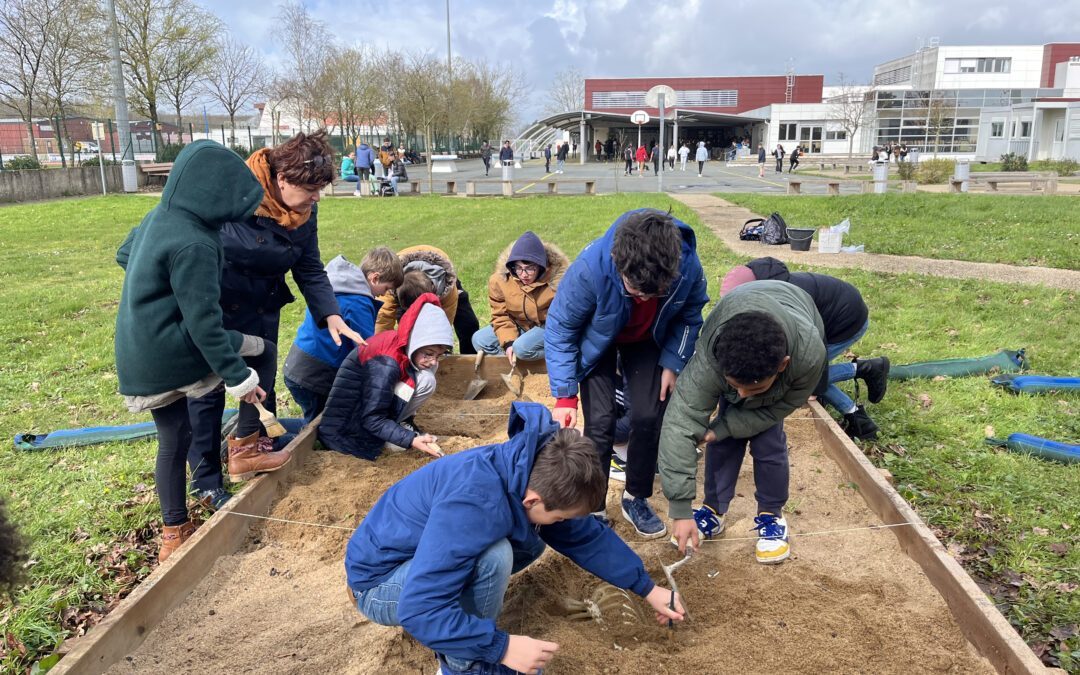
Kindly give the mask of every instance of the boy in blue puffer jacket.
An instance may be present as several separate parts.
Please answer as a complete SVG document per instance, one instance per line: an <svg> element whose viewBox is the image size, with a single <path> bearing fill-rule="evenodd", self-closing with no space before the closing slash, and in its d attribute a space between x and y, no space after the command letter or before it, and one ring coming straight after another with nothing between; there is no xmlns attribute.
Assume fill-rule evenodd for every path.
<svg viewBox="0 0 1080 675"><path fill-rule="evenodd" d="M467 450L422 467L387 490L363 520L347 546L345 565L349 587L362 614L380 625L399 626L437 654L443 675L462 673L489 675L539 672L552 657L559 645L521 635L510 635L495 626L510 577L537 559L547 545L607 582L642 596L655 609L658 622L683 619L683 609L678 599L674 610L667 609L673 593L654 584L638 556L611 530L586 515L606 490L606 470L596 463L594 444L575 430L559 428L543 405L519 402L511 405L507 442Z"/></svg>
<svg viewBox="0 0 1080 675"><path fill-rule="evenodd" d="M375 298L399 287L403 279L403 269L398 256L387 247L377 247L369 252L358 267L341 255L331 260L325 268L345 322L365 340L374 334L375 318L382 303ZM339 366L356 345L346 339L339 345L334 343L330 333L318 327L310 311L305 311L305 317L285 361L283 370L284 380L294 399L302 408L305 425L309 423L323 411Z"/></svg>
<svg viewBox="0 0 1080 675"><path fill-rule="evenodd" d="M550 309L545 330L545 354L552 394L556 399L555 420L565 427L576 425L579 386L581 394L585 435L595 443L602 467L610 467L617 416L616 387L623 383L617 374L621 366L630 400L630 427L621 514L643 539L662 537L667 530L647 501L653 492L661 423L675 381L692 354L702 322L702 309L708 300L706 279L696 252L696 236L689 226L666 213L651 209L641 209L624 213L603 236L585 247L566 273ZM604 499L596 503L597 517L606 520Z"/></svg>

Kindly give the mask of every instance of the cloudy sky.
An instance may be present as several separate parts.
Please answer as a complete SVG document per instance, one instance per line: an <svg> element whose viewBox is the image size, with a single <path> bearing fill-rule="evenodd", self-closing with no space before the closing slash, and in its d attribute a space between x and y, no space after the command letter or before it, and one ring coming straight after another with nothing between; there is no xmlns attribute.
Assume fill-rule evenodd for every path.
<svg viewBox="0 0 1080 675"><path fill-rule="evenodd" d="M511 64L529 82L529 98L521 103L521 118L532 119L542 110L543 94L557 71L576 64L587 77L781 74L791 63L798 74L823 74L827 84L835 82L840 72L857 81L868 81L874 64L909 53L929 38L937 37L941 44L1034 44L1080 40L1080 0L995 3L988 0L790 0L449 0L453 54ZM446 0L302 0L312 15L328 24L340 44L367 44L407 51L429 51L443 59L446 52ZM285 29L273 20L275 0L195 0L222 18L235 36L259 48L272 63L280 56L274 34Z"/></svg>

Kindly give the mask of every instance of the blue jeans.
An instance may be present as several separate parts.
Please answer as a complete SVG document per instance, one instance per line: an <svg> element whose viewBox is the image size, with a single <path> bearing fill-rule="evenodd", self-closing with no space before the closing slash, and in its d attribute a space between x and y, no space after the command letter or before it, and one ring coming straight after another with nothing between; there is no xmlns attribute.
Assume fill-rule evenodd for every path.
<svg viewBox="0 0 1080 675"><path fill-rule="evenodd" d="M472 616L494 620L499 616L511 575L520 571L536 560L543 552L545 545L540 540L534 548L515 549L509 540L503 539L491 545L476 559L473 571L460 596L461 609ZM408 575L412 559L401 564L379 585L358 593L353 591L359 611L370 620L383 626L398 626L398 600ZM473 665L473 661L444 655L449 666L457 670L466 670Z"/></svg>
<svg viewBox="0 0 1080 675"><path fill-rule="evenodd" d="M827 353L827 359L830 363L829 367L829 387L822 397L825 402L842 414L853 412L855 408L855 402L834 383L855 379L856 364L851 362L833 364L830 362L843 354L849 347L862 338L869 328L869 319L863 326L854 336L840 343L826 345Z"/></svg>
<svg viewBox="0 0 1080 675"><path fill-rule="evenodd" d="M351 175L342 176L342 179L347 182L358 183L360 176L353 174Z"/></svg>
<svg viewBox="0 0 1080 675"><path fill-rule="evenodd" d="M535 327L519 335L512 345L516 358L525 361L536 361L544 359L544 327ZM492 326L490 324L474 333L471 340L475 349L492 355L496 355L504 353Z"/></svg>
<svg viewBox="0 0 1080 675"><path fill-rule="evenodd" d="M328 395L322 395L308 389L286 377L284 381L294 400L301 408L303 416L303 421L305 426L321 413L326 406Z"/></svg>

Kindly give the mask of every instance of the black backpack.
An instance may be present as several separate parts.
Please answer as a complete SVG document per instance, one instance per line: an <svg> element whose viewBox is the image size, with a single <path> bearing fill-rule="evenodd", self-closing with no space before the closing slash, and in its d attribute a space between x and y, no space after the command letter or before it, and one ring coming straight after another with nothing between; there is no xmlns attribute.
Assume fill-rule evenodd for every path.
<svg viewBox="0 0 1080 675"><path fill-rule="evenodd" d="M786 224L779 212L773 212L767 219L757 218L746 220L738 237L742 240L760 241L765 244L774 245L780 245L789 243Z"/></svg>

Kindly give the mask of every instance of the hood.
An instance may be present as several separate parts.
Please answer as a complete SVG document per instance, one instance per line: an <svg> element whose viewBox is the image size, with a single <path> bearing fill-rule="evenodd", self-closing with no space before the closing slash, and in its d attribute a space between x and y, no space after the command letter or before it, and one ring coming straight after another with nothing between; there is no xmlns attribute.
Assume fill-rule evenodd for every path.
<svg viewBox="0 0 1080 675"><path fill-rule="evenodd" d="M373 297L365 275L360 267L350 261L342 255L338 255L326 265L325 270L335 294L363 295Z"/></svg>
<svg viewBox="0 0 1080 675"><path fill-rule="evenodd" d="M517 508L512 510L515 514L515 530L522 525L517 521L519 512L525 527L531 527L521 505L526 489L537 451L549 442L560 427L554 422L548 409L542 405L535 402L519 402L511 404L508 422L508 441L500 445L495 456L495 467L506 485L508 495L512 507L515 503Z"/></svg>
<svg viewBox="0 0 1080 675"><path fill-rule="evenodd" d="M408 339L407 354L411 361L415 352L421 348L434 345L446 346L452 349L454 342L454 330L439 303L425 303L421 308L409 333ZM429 293L420 297L431 297Z"/></svg>
<svg viewBox="0 0 1080 675"><path fill-rule="evenodd" d="M753 272L755 280L770 280L789 281L790 273L784 262L771 257L762 257L749 262L744 265Z"/></svg>
<svg viewBox="0 0 1080 675"><path fill-rule="evenodd" d="M389 356L399 364L403 380L411 382L410 369L410 361L407 350L411 334L417 322L419 316L426 306L431 305L438 309L446 322L438 297L430 293L425 293L420 296L402 316L397 329L384 331L370 338L366 345L359 346L356 353L360 363L364 364L371 359L382 356Z"/></svg>
<svg viewBox="0 0 1080 675"><path fill-rule="evenodd" d="M364 142L361 142L358 147L361 149L367 149L371 147L366 143Z"/></svg>
<svg viewBox="0 0 1080 675"><path fill-rule="evenodd" d="M510 267L510 262L519 261L538 264L545 272L548 266L547 255L543 243L537 235L531 231L526 231L512 244L509 258L506 264L508 271Z"/></svg>
<svg viewBox="0 0 1080 675"><path fill-rule="evenodd" d="M415 271L423 272L428 278L434 287L436 295L440 297L444 296L448 288L447 277L448 275L445 268L436 264L421 260L415 260L403 266L403 273L407 273Z"/></svg>
<svg viewBox="0 0 1080 675"><path fill-rule="evenodd" d="M420 269L428 275L437 289L443 284L442 289L437 295L444 297L446 291L456 286L457 279L454 267L445 253L435 247L420 245L404 249L398 253L399 258L405 271L412 269ZM444 274L428 266L409 267L410 264L417 261L429 264L445 270ZM441 282L436 278L440 278Z"/></svg>
<svg viewBox="0 0 1080 675"><path fill-rule="evenodd" d="M557 246L551 243L546 242L542 244L546 256L546 265L541 264L546 268L534 284L527 288L532 288L545 283L551 286L553 290L557 288L571 261ZM513 276L508 266L514 243L504 249L497 260L493 273L501 275L507 279Z"/></svg>
<svg viewBox="0 0 1080 675"><path fill-rule="evenodd" d="M242 159L231 150L216 142L208 140L198 140L186 146L178 155L166 183L158 209L170 212L182 211L192 215L208 228L219 230L225 222L236 222L250 218L263 200L265 190Z"/></svg>

